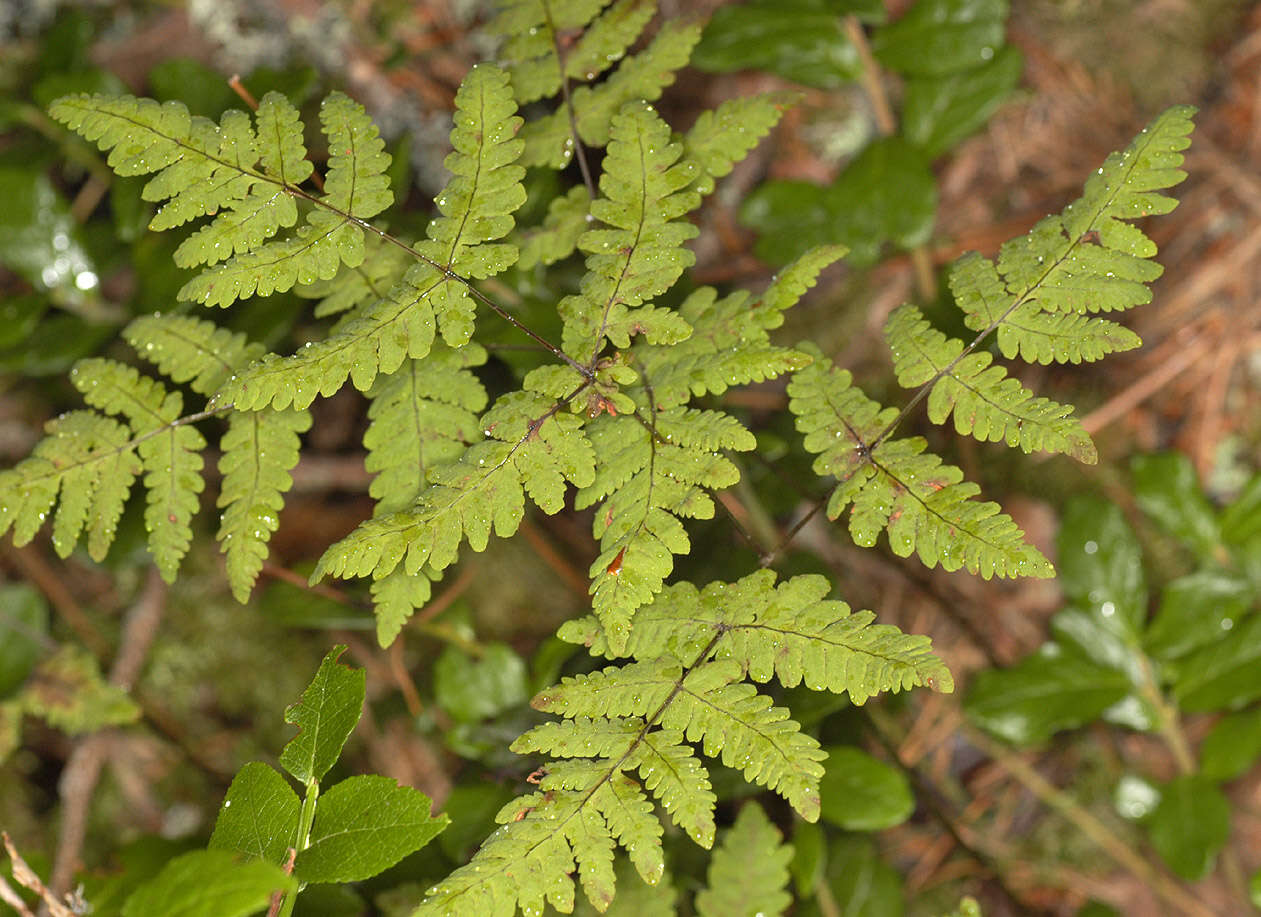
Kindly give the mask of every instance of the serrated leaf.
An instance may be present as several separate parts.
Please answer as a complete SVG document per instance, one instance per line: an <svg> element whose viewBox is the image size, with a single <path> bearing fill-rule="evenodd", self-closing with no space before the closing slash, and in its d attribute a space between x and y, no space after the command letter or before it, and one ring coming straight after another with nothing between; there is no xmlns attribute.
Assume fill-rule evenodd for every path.
<svg viewBox="0 0 1261 917"><path fill-rule="evenodd" d="M147 917L159 913L167 917L245 917L267 907L273 892L296 893L297 881L273 864L257 861L239 864L231 852L223 850L199 850L184 854L170 861L158 875L141 886L129 897L122 911L123 917Z"/></svg>
<svg viewBox="0 0 1261 917"><path fill-rule="evenodd" d="M447 826L449 819L444 815L431 817L429 798L412 787L398 785L393 779L384 776L367 775L348 778L321 795L316 811L309 846L297 854L294 873L302 882L319 883L363 881L380 873L427 844Z"/></svg>
<svg viewBox="0 0 1261 917"><path fill-rule="evenodd" d="M261 860L277 866L285 866L289 849L296 846L301 806L301 801L284 777L268 765L258 762L252 762L243 766L234 777L221 806L209 844L210 849L227 851L242 855L248 860Z"/></svg>
<svg viewBox="0 0 1261 917"><path fill-rule="evenodd" d="M1200 774L1208 780L1222 782L1232 780L1249 772L1261 755L1261 710L1251 709L1221 717L1200 746Z"/></svg>
<svg viewBox="0 0 1261 917"><path fill-rule="evenodd" d="M347 668L336 661L346 649L344 645L334 647L325 657L318 671L299 701L285 709L285 722L299 726L300 733L287 743L280 755L279 761L284 768L303 784L319 781L336 761L362 713L365 694L365 670Z"/></svg>
<svg viewBox="0 0 1261 917"><path fill-rule="evenodd" d="M793 854L793 846L783 843L782 835L756 803L748 802L742 807L734 825L726 833L710 861L707 887L697 894L695 904L698 917L724 917L736 914L782 914L792 905L792 896L785 890L789 879L788 864Z"/></svg>
<svg viewBox="0 0 1261 917"><path fill-rule="evenodd" d="M939 77L981 65L992 59L995 50L1003 44L1008 7L1007 0L919 0L908 13L896 22L877 32L872 41L872 50L881 64L903 74Z"/></svg>
<svg viewBox="0 0 1261 917"><path fill-rule="evenodd" d="M1162 591L1158 608L1144 635L1144 646L1155 658L1170 661L1214 642L1231 639L1231 633L1254 605L1257 597L1253 585L1236 574L1211 567L1168 582Z"/></svg>

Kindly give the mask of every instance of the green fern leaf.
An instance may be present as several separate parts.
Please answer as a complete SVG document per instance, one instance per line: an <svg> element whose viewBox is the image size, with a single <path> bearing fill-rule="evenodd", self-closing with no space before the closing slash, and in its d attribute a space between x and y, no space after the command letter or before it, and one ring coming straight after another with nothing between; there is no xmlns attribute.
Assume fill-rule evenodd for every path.
<svg viewBox="0 0 1261 917"><path fill-rule="evenodd" d="M426 566L435 573L454 563L460 541L467 539L474 551L484 551L492 530L502 537L514 534L523 516L526 495L547 513L555 513L563 507L566 481L581 487L590 484L594 474L594 454L577 417L561 413L562 404L530 392L514 392L503 397L480 420L487 440L470 447L458 461L430 471L428 487L412 508L368 521L324 553L312 577L315 581L325 575L383 577L401 563L409 575Z"/></svg>
<svg viewBox="0 0 1261 917"><path fill-rule="evenodd" d="M638 771L646 787L660 803L673 822L681 828L699 845L707 849L712 846L715 833L714 812L717 802L707 771L691 746L685 742L683 733L677 729L656 729L644 733L634 752L633 765Z"/></svg>
<svg viewBox="0 0 1261 917"><path fill-rule="evenodd" d="M589 24L571 51L566 54L565 73L568 78L590 82L622 58L639 37L656 11L656 0L618 0L601 15Z"/></svg>
<svg viewBox="0 0 1261 917"><path fill-rule="evenodd" d="M595 477L574 499L578 509L603 501L596 514L593 532L600 541L601 552L591 566L593 610L606 629L613 647L624 645L635 609L652 600L673 568L672 555L689 553L691 543L679 518L711 518L715 507L705 488L722 489L739 481L739 470L719 452L723 449L747 451L755 447L755 439L738 421L722 413L673 408L659 413L649 412L652 428L646 428L633 416L603 416L588 424L588 434L598 459Z"/></svg>
<svg viewBox="0 0 1261 917"><path fill-rule="evenodd" d="M964 343L935 330L915 307L907 305L895 311L885 325L885 336L892 353L899 384L908 389L931 383L928 405L929 420L942 425L953 413L955 430L983 441L1003 441L1028 453L1036 450L1065 453L1080 461L1093 464L1098 459L1094 444L1073 414L1073 407L1038 397L1008 375L1003 367L992 364L993 356L985 351L966 353Z"/></svg>
<svg viewBox="0 0 1261 917"><path fill-rule="evenodd" d="M387 173L392 158L386 153L377 129L362 107L340 92L333 92L322 102L320 114L321 123L329 144L329 165L322 202L332 208L361 220L377 215L392 205L393 195Z"/></svg>
<svg viewBox="0 0 1261 917"><path fill-rule="evenodd" d="M411 255L403 248L374 234L369 234L365 240L365 259L357 268L343 267L333 279L295 288L295 293L304 298L318 300L313 312L315 317L320 318L343 313L354 313L384 298L412 263ZM340 333L340 327L334 327L332 334Z"/></svg>
<svg viewBox="0 0 1261 917"><path fill-rule="evenodd" d="M63 498L54 518L53 544L60 557L69 556L86 525L90 555L97 561L104 560L131 485L142 469L132 447L130 430L123 424L90 411L73 411L51 421L46 426L47 437L37 444L32 455L13 468L0 473L0 535L13 528L15 546L29 543L42 525L60 493Z"/></svg>
<svg viewBox="0 0 1261 917"><path fill-rule="evenodd" d="M675 73L686 65L701 33L700 25L670 21L665 24L644 50L623 60L617 70L599 85L579 87L571 94L578 139L589 146L604 146L610 142L613 119L626 104L635 101L654 102L674 80ZM568 111L563 107L553 113L528 123L520 135L526 144L521 161L524 166L544 166L555 169L564 168L572 158L574 146Z"/></svg>
<svg viewBox="0 0 1261 917"><path fill-rule="evenodd" d="M765 683L773 677L785 685L847 694L859 706L873 695L925 686L944 692L953 691L953 680L947 668L932 652L929 638L904 634L895 627L873 624L874 616L869 610L853 613L845 602L826 600L831 585L819 576L797 576L776 586L772 571L759 571L731 584L715 583L700 591L687 582L668 587L652 604L640 609L634 617L624 653L637 660L651 660L669 653L688 660L709 646L712 657L737 660L754 682ZM565 623L558 634L562 639L587 646L594 656L617 657L597 619L592 617Z"/></svg>
<svg viewBox="0 0 1261 917"><path fill-rule="evenodd" d="M122 414L137 435L137 450L146 473L144 481L148 496L145 521L149 536L149 548L164 579L173 583L180 562L192 540L190 520L198 505L198 495L204 487L201 452L206 441L193 426L178 423L183 408L180 393L169 393L156 381L139 375L136 370L114 361L93 358L78 362L71 372L71 381L82 393L87 403L108 413Z"/></svg>
<svg viewBox="0 0 1261 917"><path fill-rule="evenodd" d="M888 529L891 549L901 557L916 552L924 565L953 571L962 568L985 577L1052 576L1052 567L996 504L971 500L980 488L962 479L962 471L925 452L926 442L920 437L892 440L882 438L897 416L896 409L881 407L852 385L852 377L819 355L811 366L795 375L789 386L790 405L807 450L819 455L814 464L816 473L834 476L839 482L828 503L828 518L835 519L851 503L850 533L858 545L873 546L881 529Z"/></svg>
<svg viewBox="0 0 1261 917"><path fill-rule="evenodd" d="M1041 311L1035 302L1026 301L1015 305L993 262L975 253L969 253L952 265L949 279L950 287L956 302L965 313L964 321L971 330L982 331L997 326L997 347L1005 357L1040 363L1096 361L1111 353L1131 350L1141 346L1141 341L1135 333L1120 324L1098 317L1065 312L1048 313Z"/></svg>
<svg viewBox="0 0 1261 917"><path fill-rule="evenodd" d="M809 355L772 344L767 332L782 324L784 311L794 305L815 282L820 272L846 254L844 246L823 246L810 250L783 270L759 299L751 304L749 295L741 290L719 300L713 288L703 287L693 292L679 307L679 314L694 330L685 340L666 346L638 343L635 349L636 364L642 368L642 376L652 385L652 399L659 408L685 404L694 396L724 393L730 386L764 381L808 365Z"/></svg>
<svg viewBox="0 0 1261 917"><path fill-rule="evenodd" d="M311 426L311 417L307 411L233 412L228 430L221 440L222 455L219 461L219 470L223 477L218 505L223 511L217 536L225 555L229 585L238 601L245 603L268 553L267 544L276 529L285 494L293 484L288 472L298 462L300 446L299 436Z"/></svg>
<svg viewBox="0 0 1261 917"><path fill-rule="evenodd" d="M787 911L793 900L787 889L790 876L788 867L793 857L793 846L784 844L781 833L769 820L760 806L753 802L746 802L710 861L707 887L697 894L695 902L697 917L725 917L736 914L779 915Z"/></svg>
<svg viewBox="0 0 1261 917"><path fill-rule="evenodd" d="M521 253L518 265L523 271L540 264L549 265L568 257L577 249L580 237L589 227L590 196L582 185L572 188L567 195L555 198L550 204L542 227L535 231L522 233Z"/></svg>
<svg viewBox="0 0 1261 917"><path fill-rule="evenodd" d="M486 352L479 345L471 344L455 352L440 344L423 360L409 361L394 374L379 378L370 393L369 426L363 437L367 451L366 468L377 475L370 486L370 494L378 501L373 513L378 517L405 510L416 502L426 486L429 469L456 461L469 443L483 435L477 413L485 407L486 395L481 384L468 368L485 362ZM398 570L373 583L372 592L380 645L389 646L416 609L429 600L432 583L422 572L412 576Z"/></svg>
<svg viewBox="0 0 1261 917"><path fill-rule="evenodd" d="M384 297L351 314L330 337L286 358L270 354L220 390L215 401L249 411L264 406L306 408L317 395L330 396L349 378L361 392L370 389L378 374L392 374L407 359L422 359L431 349L437 322L446 342L455 348L466 344L472 332L473 305L466 279L490 277L514 263L517 246L499 241L513 229L513 212L525 201L521 167L515 164L522 143L514 138L519 123L505 73L481 64L469 73L456 96L456 125L450 137L455 151L444 162L454 177L436 200L441 215L429 224L428 239L415 248L422 260L410 267Z"/></svg>
<svg viewBox="0 0 1261 917"><path fill-rule="evenodd" d="M555 94L561 90L562 68L557 55L558 32L570 32L588 27L610 0L505 0L499 4L498 14L488 25L489 32L507 37L499 53L511 76L513 95L523 105Z"/></svg>
<svg viewBox="0 0 1261 917"><path fill-rule="evenodd" d="M566 297L558 307L565 322L562 345L567 353L584 362L594 359L608 338L618 347L629 347L630 334L639 331L632 309L665 292L696 259L683 245L698 233L694 226L680 218L699 205L700 195L687 189L697 174L697 166L682 158L682 145L671 142L669 128L644 102L627 105L613 120L601 186L602 197L591 204L591 215L610 228L585 231L578 244L585 253L588 272L579 295Z"/></svg>
<svg viewBox="0 0 1261 917"><path fill-rule="evenodd" d="M176 314L157 314L136 318L123 330L123 335L139 356L155 365L163 375L178 383L187 383L194 392L209 396L234 372L260 356L264 350L260 345L250 343L244 334L231 332L208 321Z"/></svg>
<svg viewBox="0 0 1261 917"><path fill-rule="evenodd" d="M785 111L801 98L800 93L776 92L725 100L715 109L703 111L683 139L685 154L699 165L704 175L697 180L696 190L704 196L713 192L716 179L729 175L735 164L744 158L779 121Z"/></svg>
<svg viewBox="0 0 1261 917"><path fill-rule="evenodd" d="M1091 313L1123 310L1150 301L1149 284L1163 272L1154 260L1156 245L1129 220L1170 212L1178 202L1161 192L1184 180L1182 151L1189 145L1194 108L1176 105L1157 117L1124 151L1113 154L1087 182L1082 196L1058 214L1044 218L1026 235L1004 244L996 264L973 254L961 260L951 272L951 286L969 327L984 334L997 329L999 350L1009 358L1016 355L1042 363L1093 360L1112 352L1131 349L1140 343L1136 335L1113 322L1094 317Z"/></svg>

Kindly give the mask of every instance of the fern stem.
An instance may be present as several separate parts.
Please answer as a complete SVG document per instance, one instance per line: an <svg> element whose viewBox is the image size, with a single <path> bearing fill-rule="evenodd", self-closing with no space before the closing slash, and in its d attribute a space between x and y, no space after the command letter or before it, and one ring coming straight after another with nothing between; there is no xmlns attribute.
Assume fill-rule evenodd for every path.
<svg viewBox="0 0 1261 917"><path fill-rule="evenodd" d="M317 206L336 214L345 220L399 248L418 260L441 272L444 276L465 286L472 296L510 324L529 337L588 380L594 380L594 370L580 363L514 317L474 286L471 281L452 271L449 266L443 265L426 256L409 244L372 224L337 207L329 204L301 189L286 185L291 193Z"/></svg>
<svg viewBox="0 0 1261 917"><path fill-rule="evenodd" d="M570 84L566 73L565 50L560 41L552 16L550 2L544 0L541 4L555 53L560 79L563 101L566 109L574 155L578 163L584 185L591 200L596 199L596 187L586 159L585 149L579 136L575 109L572 99Z"/></svg>
<svg viewBox="0 0 1261 917"><path fill-rule="evenodd" d="M824 501L817 501L810 510L787 531L779 544L770 552L762 556L760 560L760 567L767 568L776 563L795 537L824 507Z"/></svg>

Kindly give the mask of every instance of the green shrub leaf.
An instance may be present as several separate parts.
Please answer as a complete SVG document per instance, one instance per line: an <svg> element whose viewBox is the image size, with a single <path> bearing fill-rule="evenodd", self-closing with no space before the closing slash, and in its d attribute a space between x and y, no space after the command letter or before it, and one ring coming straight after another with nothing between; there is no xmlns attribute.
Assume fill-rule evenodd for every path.
<svg viewBox="0 0 1261 917"><path fill-rule="evenodd" d="M361 716L365 694L365 673L363 669L349 669L336 661L346 649L345 645L334 647L325 657L318 671L299 701L285 709L285 722L299 726L300 733L283 748L279 759L282 766L301 783L308 783L320 780L338 758L345 743Z"/></svg>
<svg viewBox="0 0 1261 917"><path fill-rule="evenodd" d="M231 851L252 860L261 860L279 866L285 866L290 848L296 847L301 801L284 777L271 767L260 762L252 762L243 766L234 777L221 806L209 844L210 849Z"/></svg>
<svg viewBox="0 0 1261 917"><path fill-rule="evenodd" d="M200 850L184 854L170 861L158 874L135 891L128 899L122 911L123 917L148 917L157 913L171 917L245 917L266 908L274 892L293 892L298 882L273 864L260 861L239 863L231 852L224 850Z"/></svg>

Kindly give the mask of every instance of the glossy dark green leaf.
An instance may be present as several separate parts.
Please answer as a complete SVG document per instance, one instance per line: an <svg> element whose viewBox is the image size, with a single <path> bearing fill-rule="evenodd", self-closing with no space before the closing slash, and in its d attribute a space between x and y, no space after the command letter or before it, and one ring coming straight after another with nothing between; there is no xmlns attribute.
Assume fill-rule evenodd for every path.
<svg viewBox="0 0 1261 917"><path fill-rule="evenodd" d="M78 227L72 217L67 203L41 171L14 168L0 168L0 236L0 262L29 281L37 289L50 291L56 301L69 305L85 303L99 285L99 276L93 260L84 248Z"/></svg>
<svg viewBox="0 0 1261 917"><path fill-rule="evenodd" d="M872 41L873 50L880 63L903 74L918 76L943 76L980 66L992 60L1003 43L1008 6L1007 0L919 0L905 16L875 34Z"/></svg>
<svg viewBox="0 0 1261 917"><path fill-rule="evenodd" d="M1139 541L1115 504L1091 497L1078 497L1071 501L1065 513L1057 540L1060 581L1068 598L1076 605L1103 618L1116 620L1118 629L1130 634L1139 634L1146 616L1147 593Z"/></svg>
<svg viewBox="0 0 1261 917"><path fill-rule="evenodd" d="M438 843L443 853L453 862L466 862L473 852L496 827L494 815L516 795L507 787L492 783L472 783L456 785L443 803L443 813L450 818L451 826L439 836Z"/></svg>
<svg viewBox="0 0 1261 917"><path fill-rule="evenodd" d="M909 783L902 771L879 760L852 746L829 747L825 776L820 780L821 818L835 825L850 831L874 831L894 826L906 820L914 810L914 800Z"/></svg>
<svg viewBox="0 0 1261 917"><path fill-rule="evenodd" d="M1215 725L1200 747L1201 773L1206 778L1218 781L1232 780L1250 770L1261 755L1261 709L1251 709L1222 717Z"/></svg>
<svg viewBox="0 0 1261 917"><path fill-rule="evenodd" d="M843 7L854 5L870 9L871 3L854 4L808 0L752 0L746 3L720 6L714 13L693 53L691 65L708 72L728 72L747 69L762 69L804 84L826 89L834 89L857 78L861 72L861 64L854 46L846 37L842 27Z"/></svg>
<svg viewBox="0 0 1261 917"><path fill-rule="evenodd" d="M24 682L44 652L44 644L48 637L49 617L47 604L42 595L31 586L24 584L0 585L0 698L7 697Z"/></svg>
<svg viewBox="0 0 1261 917"><path fill-rule="evenodd" d="M1208 568L1169 582L1162 591L1158 610L1149 627L1144 641L1148 652L1161 660L1171 660L1216 641L1232 639L1229 635L1255 603L1254 589L1251 583L1239 576L1220 569Z"/></svg>
<svg viewBox="0 0 1261 917"><path fill-rule="evenodd" d="M1201 776L1183 776L1175 779L1163 787L1161 800L1145 824L1151 843L1172 870L1184 879L1195 881L1205 876L1212 869L1218 853L1227 840L1230 829L1230 805L1218 788L1211 780Z"/></svg>
<svg viewBox="0 0 1261 917"><path fill-rule="evenodd" d="M1174 675L1173 697L1184 711L1197 712L1240 708L1261 696L1261 617L1252 616L1232 632L1229 638L1207 646L1173 663L1170 667Z"/></svg>
<svg viewBox="0 0 1261 917"><path fill-rule="evenodd" d="M315 676L299 700L285 710L285 722L299 726L300 732L283 749L279 759L282 766L300 782L318 781L337 760L345 743L361 716L365 694L365 672L361 669L351 669L335 662L347 647L339 644L327 654Z"/></svg>
<svg viewBox="0 0 1261 917"><path fill-rule="evenodd" d="M1178 452L1156 455L1139 455L1132 460L1132 467L1135 495L1141 509L1171 535L1179 539L1203 559L1212 559L1219 548L1221 537L1215 512L1202 491L1198 477L1189 459Z"/></svg>
<svg viewBox="0 0 1261 917"><path fill-rule="evenodd" d="M0 299L0 350L20 346L36 329L50 306L45 296L36 294L23 296L10 296Z"/></svg>
<svg viewBox="0 0 1261 917"><path fill-rule="evenodd" d="M220 850L198 850L172 859L159 874L134 892L123 909L124 917L150 917L160 914L164 917L245 917L266 908L274 890L296 890L296 880L286 874L278 867L262 861L239 863L231 852Z"/></svg>
<svg viewBox="0 0 1261 917"><path fill-rule="evenodd" d="M828 916L839 915L846 917L902 917L905 907L901 876L881 858L874 844L863 835L848 835L836 839L829 845L827 874L834 906L827 911ZM797 912L804 915L817 915L821 913L813 899Z"/></svg>
<svg viewBox="0 0 1261 917"><path fill-rule="evenodd" d="M260 762L251 762L243 766L234 778L221 805L209 845L210 849L226 850L241 854L247 859L259 859L282 867L285 863L288 849L296 844L301 806L301 801L285 778L270 766Z"/></svg>
<svg viewBox="0 0 1261 917"><path fill-rule="evenodd" d="M946 152L985 124L1020 82L1023 66L1023 56L1013 46L1003 46L987 64L946 77L913 78L907 81L902 112L902 130L905 137L931 158Z"/></svg>
<svg viewBox="0 0 1261 917"><path fill-rule="evenodd" d="M793 844L794 856L790 866L790 870L798 897L804 898L812 896L817 885L825 880L827 860L827 839L823 826L817 822L807 822L797 818L793 824Z"/></svg>
<svg viewBox="0 0 1261 917"><path fill-rule="evenodd" d="M1261 532L1261 473L1253 476L1237 498L1223 511L1221 518L1221 531L1223 539L1228 543L1234 545L1242 545Z"/></svg>
<svg viewBox="0 0 1261 917"><path fill-rule="evenodd" d="M903 248L912 248L930 239L936 210L936 186L922 154L899 136L874 141L850 163L833 184L823 189L808 182L768 182L751 194L740 210L741 221L760 233L755 249L759 256L771 262L789 262L813 245L840 242L850 247L849 262L869 265L877 260L884 245L891 242Z"/></svg>
<svg viewBox="0 0 1261 917"><path fill-rule="evenodd" d="M107 340L113 340L117 335L117 327L107 324L94 324L72 314L45 314L20 343L11 348L0 351L0 367L27 376L64 375L76 360L96 353ZM40 299L47 303L46 295Z"/></svg>
<svg viewBox="0 0 1261 917"><path fill-rule="evenodd" d="M454 647L448 647L434 666L434 687L437 703L457 721L475 722L492 717L503 711L524 703L529 698L526 666L522 658L504 643L486 644L483 657L474 659Z"/></svg>
<svg viewBox="0 0 1261 917"><path fill-rule="evenodd" d="M1097 718L1129 693L1132 684L1124 672L1099 665L1076 652L1068 651L1054 643L1048 643L1012 668L983 670L974 679L964 704L965 712L975 724L1015 744L1031 745L1044 741L1058 731L1077 727Z"/></svg>
<svg viewBox="0 0 1261 917"><path fill-rule="evenodd" d="M442 831L449 821L446 815L430 816L431 800L412 787L398 785L392 778L374 775L352 777L334 786L319 797L309 846L298 854L294 872L302 881L317 883L362 881L378 874L425 845Z"/></svg>

